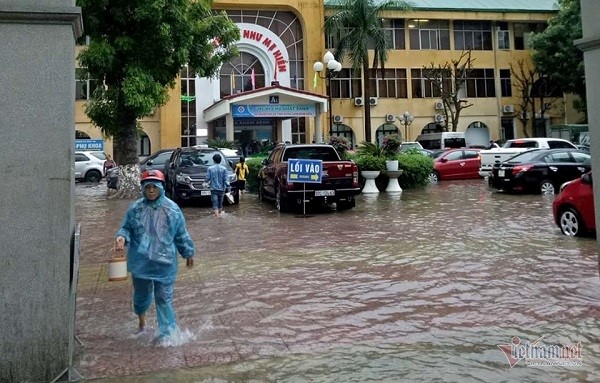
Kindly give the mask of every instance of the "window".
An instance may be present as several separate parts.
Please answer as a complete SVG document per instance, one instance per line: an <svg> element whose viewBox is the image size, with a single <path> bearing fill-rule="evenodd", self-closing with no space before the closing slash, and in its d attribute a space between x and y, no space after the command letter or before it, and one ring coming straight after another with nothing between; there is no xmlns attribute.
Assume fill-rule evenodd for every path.
<svg viewBox="0 0 600 383"><path fill-rule="evenodd" d="M352 69L342 69L339 73L337 77L331 79L331 87L330 92L332 98L353 98L362 96L361 77L355 75Z"/></svg>
<svg viewBox="0 0 600 383"><path fill-rule="evenodd" d="M342 124L334 124L330 133L331 136L339 136L344 137L349 140L351 148L354 148L354 135L352 130L348 125Z"/></svg>
<svg viewBox="0 0 600 383"><path fill-rule="evenodd" d="M387 123L382 125L377 129L376 134L376 141L379 146L381 146L383 142L384 137L391 134L398 134L398 128L393 124Z"/></svg>
<svg viewBox="0 0 600 383"><path fill-rule="evenodd" d="M449 21L416 19L412 19L408 21L410 41L410 50L449 50L450 48Z"/></svg>
<svg viewBox="0 0 600 383"><path fill-rule="evenodd" d="M511 74L510 69L500 69L500 78L501 96L504 97L512 97L511 76Z"/></svg>
<svg viewBox="0 0 600 383"><path fill-rule="evenodd" d="M515 40L514 44L516 50L525 50L530 49L529 44L529 37L534 33L538 33L544 31L546 27L546 23L514 23L514 36Z"/></svg>
<svg viewBox="0 0 600 383"><path fill-rule="evenodd" d="M479 155L478 151L472 150L466 150L465 149L463 158L466 159L478 158L479 156Z"/></svg>
<svg viewBox="0 0 600 383"><path fill-rule="evenodd" d="M405 36L404 19L383 19L382 22L384 30L388 44L388 49L405 50Z"/></svg>
<svg viewBox="0 0 600 383"><path fill-rule="evenodd" d="M99 83L99 81L90 78L89 74L87 70L82 68L76 68L76 100L89 100L97 87Z"/></svg>
<svg viewBox="0 0 600 383"><path fill-rule="evenodd" d="M422 69L411 69L412 98L422 98L441 97L441 92L435 82L427 78L426 74L426 70Z"/></svg>
<svg viewBox="0 0 600 383"><path fill-rule="evenodd" d="M180 70L181 86L181 147L195 146L197 142L196 117L195 73L195 72L192 68L185 66Z"/></svg>
<svg viewBox="0 0 600 383"><path fill-rule="evenodd" d="M508 23L504 22L500 22L498 23L497 24L497 33L498 49L501 50L509 50L510 48L510 32L508 29Z"/></svg>
<svg viewBox="0 0 600 383"><path fill-rule="evenodd" d="M576 152L571 152L571 154L573 157L576 163L584 164L585 165L589 165L591 161L591 156L588 154Z"/></svg>
<svg viewBox="0 0 600 383"><path fill-rule="evenodd" d="M447 161L459 160L463 158L463 152L461 151L454 151L445 156L444 159L449 160Z"/></svg>
<svg viewBox="0 0 600 383"><path fill-rule="evenodd" d="M567 163L574 162L568 152L556 152L558 153L553 153L545 157L544 158L544 162L551 163Z"/></svg>
<svg viewBox="0 0 600 383"><path fill-rule="evenodd" d="M291 118L291 125L292 143L306 143L306 118Z"/></svg>
<svg viewBox="0 0 600 383"><path fill-rule="evenodd" d="M466 87L466 97L484 98L487 97L495 97L494 74L494 69L472 69L467 72Z"/></svg>
<svg viewBox="0 0 600 383"><path fill-rule="evenodd" d="M492 35L491 22L487 21L459 21L454 21L454 49L459 50L492 50Z"/></svg>
<svg viewBox="0 0 600 383"><path fill-rule="evenodd" d="M573 148L573 145L568 142L562 141L549 140L548 143L549 148L554 149L566 148L571 149Z"/></svg>
<svg viewBox="0 0 600 383"><path fill-rule="evenodd" d="M407 86L406 69L385 69L385 80L381 70L371 69L369 71L369 78L370 84L375 96L382 98L407 98Z"/></svg>
<svg viewBox="0 0 600 383"><path fill-rule="evenodd" d="M140 136L140 138L138 152L138 156L149 156L151 153L151 145L149 137L144 133Z"/></svg>

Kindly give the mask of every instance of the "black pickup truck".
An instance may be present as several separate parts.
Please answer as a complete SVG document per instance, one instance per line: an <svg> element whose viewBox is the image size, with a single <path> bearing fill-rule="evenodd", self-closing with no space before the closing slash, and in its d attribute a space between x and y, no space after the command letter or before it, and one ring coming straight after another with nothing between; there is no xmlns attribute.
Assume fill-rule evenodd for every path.
<svg viewBox="0 0 600 383"><path fill-rule="evenodd" d="M308 203L336 204L337 210L352 209L355 205L355 198L360 192L358 169L355 163L349 160L341 160L333 146L322 144L279 144L273 150L268 158L264 160L262 168L259 172L259 200L274 200L278 211L285 212L290 210L296 205L301 205L304 197ZM287 182L288 159L322 160L322 183L309 183Z"/></svg>

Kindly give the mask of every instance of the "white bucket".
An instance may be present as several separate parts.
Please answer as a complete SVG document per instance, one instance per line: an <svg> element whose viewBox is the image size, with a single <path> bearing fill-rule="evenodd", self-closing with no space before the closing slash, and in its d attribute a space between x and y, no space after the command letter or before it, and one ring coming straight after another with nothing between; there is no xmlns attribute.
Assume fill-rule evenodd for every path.
<svg viewBox="0 0 600 383"><path fill-rule="evenodd" d="M108 281L120 281L127 280L127 261L125 255L123 251L119 251L116 255L109 259L108 268Z"/></svg>

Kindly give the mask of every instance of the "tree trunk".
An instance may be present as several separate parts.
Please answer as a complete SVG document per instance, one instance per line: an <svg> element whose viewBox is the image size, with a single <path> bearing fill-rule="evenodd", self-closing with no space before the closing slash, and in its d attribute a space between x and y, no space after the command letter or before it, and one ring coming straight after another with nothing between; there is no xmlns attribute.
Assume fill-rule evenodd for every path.
<svg viewBox="0 0 600 383"><path fill-rule="evenodd" d="M363 82L364 112L364 118L365 140L367 142L372 142L371 133L371 123L370 102L371 90L369 78L369 68L368 57L363 57Z"/></svg>
<svg viewBox="0 0 600 383"><path fill-rule="evenodd" d="M137 154L139 145L139 136L137 126L137 121L135 115L123 102L125 96L121 95L119 99L119 106L118 110L119 120L123 122L122 127L113 138L113 149L115 161L120 166L117 192L110 198L121 198L126 199L133 198L137 198L141 195L140 190L140 176L138 163L139 159Z"/></svg>

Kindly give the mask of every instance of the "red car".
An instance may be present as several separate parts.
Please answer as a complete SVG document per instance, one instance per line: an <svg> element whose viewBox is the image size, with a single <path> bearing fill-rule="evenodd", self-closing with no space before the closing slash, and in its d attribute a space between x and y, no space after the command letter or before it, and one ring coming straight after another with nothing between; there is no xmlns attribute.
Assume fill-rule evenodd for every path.
<svg viewBox="0 0 600 383"><path fill-rule="evenodd" d="M564 235L571 236L580 236L585 234L590 231L595 231L595 215L591 171L578 178L578 179L562 184L560 193L555 199L553 203L553 215L556 223L559 227Z"/></svg>
<svg viewBox="0 0 600 383"><path fill-rule="evenodd" d="M434 160L434 170L430 176L430 182L435 183L441 180L462 179L473 179L480 178L479 171L479 149L467 148L462 148L460 149L454 149L446 150Z"/></svg>

